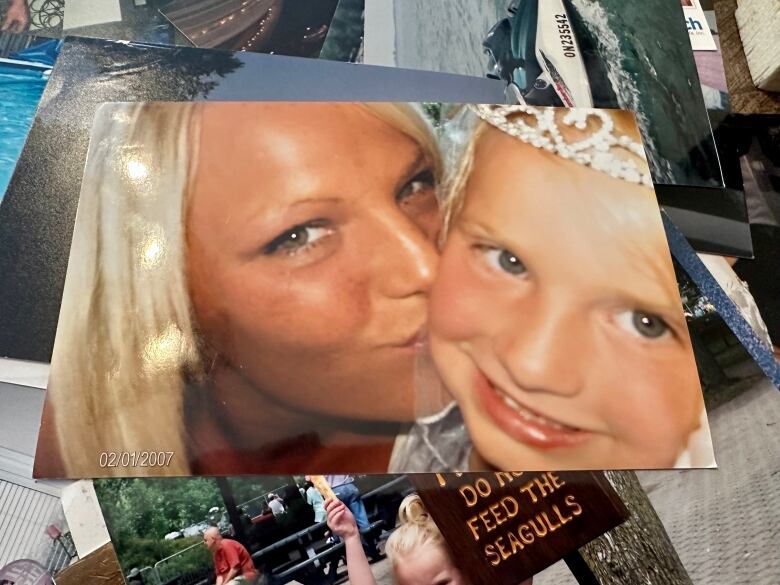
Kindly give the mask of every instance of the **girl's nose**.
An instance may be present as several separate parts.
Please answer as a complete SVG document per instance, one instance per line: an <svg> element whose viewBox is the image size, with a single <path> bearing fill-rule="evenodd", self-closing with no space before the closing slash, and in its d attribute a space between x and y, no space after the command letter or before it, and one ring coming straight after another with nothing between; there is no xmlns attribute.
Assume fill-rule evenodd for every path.
<svg viewBox="0 0 780 585"><path fill-rule="evenodd" d="M589 345L586 317L551 299L544 299L536 292L531 298L524 299L523 306L518 306L516 312L505 320L500 333L494 337L494 350L499 360L518 388L528 392L544 392L570 397L580 394L583 384L583 364Z"/></svg>

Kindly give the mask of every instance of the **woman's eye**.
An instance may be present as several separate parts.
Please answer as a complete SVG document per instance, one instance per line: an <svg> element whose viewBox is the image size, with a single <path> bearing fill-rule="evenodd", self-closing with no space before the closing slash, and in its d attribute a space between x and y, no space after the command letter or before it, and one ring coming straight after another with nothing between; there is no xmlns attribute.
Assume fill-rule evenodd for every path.
<svg viewBox="0 0 780 585"><path fill-rule="evenodd" d="M278 236L264 246L263 253L269 255L281 252L290 254L315 244L319 240L332 232L331 228L318 224L311 223L298 225Z"/></svg>
<svg viewBox="0 0 780 585"><path fill-rule="evenodd" d="M514 254L508 250L488 247L481 247L481 251L487 261L491 266L514 276L524 275L527 270L523 262Z"/></svg>
<svg viewBox="0 0 780 585"><path fill-rule="evenodd" d="M662 317L651 313L634 310L632 311L624 311L617 315L617 323L625 330L632 334L643 338L652 339L658 339L671 333L671 329Z"/></svg>
<svg viewBox="0 0 780 585"><path fill-rule="evenodd" d="M414 176L411 180L407 182L401 190L396 196L396 200L400 202L406 199L422 193L426 193L432 190L435 185L435 176L432 169L427 169Z"/></svg>

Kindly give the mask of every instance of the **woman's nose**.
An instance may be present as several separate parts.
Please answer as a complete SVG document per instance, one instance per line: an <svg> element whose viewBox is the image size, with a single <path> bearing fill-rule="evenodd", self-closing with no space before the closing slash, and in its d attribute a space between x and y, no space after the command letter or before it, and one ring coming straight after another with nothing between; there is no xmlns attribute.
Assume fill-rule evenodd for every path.
<svg viewBox="0 0 780 585"><path fill-rule="evenodd" d="M387 297L400 298L421 293L427 294L435 278L439 256L433 239L436 235L429 235L402 214L395 217L388 215L380 218L374 235L380 243L376 248L377 256L375 264L378 270L378 286Z"/></svg>
<svg viewBox="0 0 780 585"><path fill-rule="evenodd" d="M589 342L586 333L587 325L584 317L550 300L540 299L537 294L534 299L524 299L506 319L502 320L501 331L493 338L493 346L497 357L517 387L525 391L550 393L571 397L579 394L583 385L583 361L586 357Z"/></svg>

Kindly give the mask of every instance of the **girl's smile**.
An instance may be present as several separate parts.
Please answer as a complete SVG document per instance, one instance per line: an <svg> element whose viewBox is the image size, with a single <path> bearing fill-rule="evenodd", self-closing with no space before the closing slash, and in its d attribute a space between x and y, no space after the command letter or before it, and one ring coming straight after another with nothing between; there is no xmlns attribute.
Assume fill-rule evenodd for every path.
<svg viewBox="0 0 780 585"><path fill-rule="evenodd" d="M475 392L485 411L498 427L515 440L536 448L549 449L560 447L571 447L580 445L590 438L591 433L564 423L522 404L508 393L494 384L483 372L477 370L475 382Z"/></svg>

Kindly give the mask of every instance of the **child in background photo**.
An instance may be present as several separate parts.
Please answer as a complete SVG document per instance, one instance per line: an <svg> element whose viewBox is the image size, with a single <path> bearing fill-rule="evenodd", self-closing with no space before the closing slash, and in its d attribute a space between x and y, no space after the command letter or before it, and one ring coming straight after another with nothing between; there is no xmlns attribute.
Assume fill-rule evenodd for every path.
<svg viewBox="0 0 780 585"><path fill-rule="evenodd" d="M419 496L413 494L406 497L401 504L398 514L398 526L387 540L385 552L391 563L395 585L465 585L469 583L453 563L449 550L438 528L426 510ZM328 524L332 531L344 539L350 585L378 585L362 548L354 517L341 501L330 499L325 502ZM530 578L521 585L532 585Z"/></svg>
<svg viewBox="0 0 780 585"><path fill-rule="evenodd" d="M450 457L434 455L421 466L405 461L400 468L446 467L457 470L500 469L504 470L699 467L715 466L698 373L649 171L634 119L628 112L604 110L571 110L517 106L471 106L461 116L459 155L444 201L445 241L430 304L429 327L431 355L444 384L458 403L430 427L417 432L420 441L407 445L411 454L421 446L443 444L441 427L448 425L451 438L464 423L474 447L448 448Z"/></svg>

